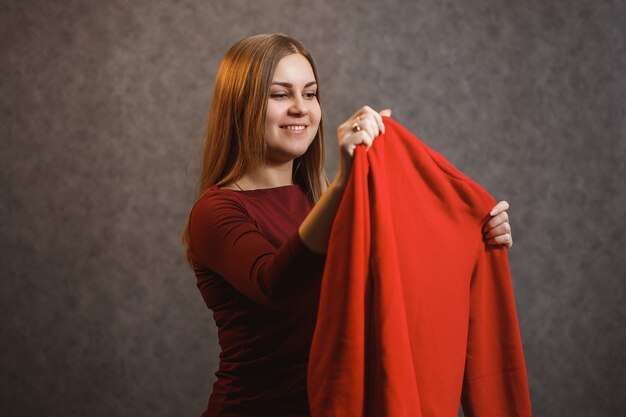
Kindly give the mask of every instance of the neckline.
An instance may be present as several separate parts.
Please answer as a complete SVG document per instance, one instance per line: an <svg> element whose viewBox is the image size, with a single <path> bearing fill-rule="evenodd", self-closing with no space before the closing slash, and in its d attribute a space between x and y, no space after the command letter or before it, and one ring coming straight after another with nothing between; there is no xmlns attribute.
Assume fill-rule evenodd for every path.
<svg viewBox="0 0 626 417"><path fill-rule="evenodd" d="M300 189L300 184L290 184L281 186L264 188L260 188L248 190L243 190L227 188L223 188L217 187L218 190L223 190L230 191L238 193L242 193L265 192L270 192L275 191L288 190L294 188Z"/></svg>

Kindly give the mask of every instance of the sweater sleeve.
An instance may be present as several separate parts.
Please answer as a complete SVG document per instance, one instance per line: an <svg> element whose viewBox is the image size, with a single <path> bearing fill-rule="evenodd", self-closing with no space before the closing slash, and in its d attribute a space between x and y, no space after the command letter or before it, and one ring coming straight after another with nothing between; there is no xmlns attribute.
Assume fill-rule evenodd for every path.
<svg viewBox="0 0 626 417"><path fill-rule="evenodd" d="M191 211L189 224L191 256L195 267L206 268L219 275L244 296L266 307L286 309L294 305L298 298L305 293L309 283L316 276L305 272L323 265L324 256L311 251L302 241L297 231L277 248L264 237L246 211L243 205L237 198L226 193L217 193L200 200Z"/></svg>
<svg viewBox="0 0 626 417"><path fill-rule="evenodd" d="M520 335L506 250L502 248L481 248L470 287L470 317L465 372L463 384L462 403L465 417L498 417L502 416L519 417L532 417L525 363Z"/></svg>

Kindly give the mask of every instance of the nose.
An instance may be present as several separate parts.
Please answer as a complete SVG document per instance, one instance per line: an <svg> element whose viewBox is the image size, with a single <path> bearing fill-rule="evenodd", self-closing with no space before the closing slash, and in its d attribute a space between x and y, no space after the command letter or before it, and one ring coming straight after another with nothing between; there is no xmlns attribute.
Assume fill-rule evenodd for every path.
<svg viewBox="0 0 626 417"><path fill-rule="evenodd" d="M306 103L304 99L301 95L295 95L290 107L289 108L289 113L293 115L303 115L308 114L308 108Z"/></svg>

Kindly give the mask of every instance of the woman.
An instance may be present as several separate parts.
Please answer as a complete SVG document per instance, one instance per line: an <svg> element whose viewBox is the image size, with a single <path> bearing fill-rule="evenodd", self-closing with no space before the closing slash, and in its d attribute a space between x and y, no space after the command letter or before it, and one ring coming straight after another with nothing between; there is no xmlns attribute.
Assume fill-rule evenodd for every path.
<svg viewBox="0 0 626 417"><path fill-rule="evenodd" d="M207 126L199 199L192 210L184 238L189 259L195 270L200 291L216 322L221 349L219 369L205 416L307 416L306 367L315 321L320 281L332 223L348 178L354 149L363 143L367 148L384 129L381 115L391 115L389 110L377 112L365 105L337 128L340 158L337 176L331 183L327 183L324 171L324 137L316 70L311 56L299 41L283 35L256 35L241 40L231 47L220 64ZM512 245L506 202L500 202L491 213L493 217L485 226L485 239L491 244Z"/></svg>

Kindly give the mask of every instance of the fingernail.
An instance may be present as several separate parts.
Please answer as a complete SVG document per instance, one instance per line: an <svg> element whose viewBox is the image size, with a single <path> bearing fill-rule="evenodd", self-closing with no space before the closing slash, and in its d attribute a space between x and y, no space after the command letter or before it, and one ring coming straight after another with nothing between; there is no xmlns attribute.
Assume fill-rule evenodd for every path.
<svg viewBox="0 0 626 417"><path fill-rule="evenodd" d="M499 211L495 208L490 211L490 215L493 216L497 214L498 212Z"/></svg>

